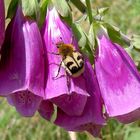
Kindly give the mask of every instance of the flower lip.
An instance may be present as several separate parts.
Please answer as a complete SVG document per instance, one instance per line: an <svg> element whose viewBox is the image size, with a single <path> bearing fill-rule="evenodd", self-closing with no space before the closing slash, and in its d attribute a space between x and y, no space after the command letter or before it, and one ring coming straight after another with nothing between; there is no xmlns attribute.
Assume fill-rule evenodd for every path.
<svg viewBox="0 0 140 140"><path fill-rule="evenodd" d="M15 106L17 111L23 116L28 117L30 117L34 115L42 100L42 98L36 95L35 95L29 91L27 90L23 91L25 90L19 92L15 92L15 93L8 96L7 95L7 99L10 104L11 105Z"/></svg>

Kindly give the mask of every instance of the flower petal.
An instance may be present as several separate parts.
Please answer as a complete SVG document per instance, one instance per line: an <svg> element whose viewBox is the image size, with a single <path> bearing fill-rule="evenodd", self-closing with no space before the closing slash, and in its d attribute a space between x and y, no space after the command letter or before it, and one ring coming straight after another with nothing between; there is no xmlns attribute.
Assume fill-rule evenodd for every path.
<svg viewBox="0 0 140 140"><path fill-rule="evenodd" d="M40 105L38 110L42 117L47 120L51 120L51 118L54 112L54 108L52 103L47 100L43 100Z"/></svg>
<svg viewBox="0 0 140 140"><path fill-rule="evenodd" d="M140 99L140 78L137 71L133 61L131 59L123 49L118 45L112 43L108 38L103 35L103 36L100 37L98 41L99 45L99 51L96 59L95 64L96 73L101 92L105 105L108 115L112 117L116 116L121 115L127 114L139 108L140 106L139 97Z"/></svg>
<svg viewBox="0 0 140 140"><path fill-rule="evenodd" d="M120 122L125 123L130 123L135 121L139 119L140 117L140 108L137 109L127 114L118 116L116 117Z"/></svg>
<svg viewBox="0 0 140 140"><path fill-rule="evenodd" d="M73 94L67 95L66 94L59 97L59 98L57 97L52 99L51 101L57 105L58 107L62 107L60 108L69 115L72 116L77 115L81 115L83 111L83 109L85 106L87 100L88 99L84 97L86 96L80 96L82 95L75 93L71 93Z"/></svg>
<svg viewBox="0 0 140 140"><path fill-rule="evenodd" d="M19 92L12 94L7 97L10 102L10 104L11 104L16 107L16 110L23 116L28 117L33 116L36 111L37 110L39 106L41 101L42 101L42 98L38 96L33 94L30 92L26 90L26 91Z"/></svg>
<svg viewBox="0 0 140 140"><path fill-rule="evenodd" d="M95 137L100 137L101 133L101 131L102 125L97 125L91 123L84 125L82 125L72 130L75 131L80 132L84 130L85 130Z"/></svg>
<svg viewBox="0 0 140 140"><path fill-rule="evenodd" d="M69 131L75 130L75 128L85 125L90 124L97 125L95 124L102 125L104 122L104 120L102 116L100 115L102 114L101 111L101 105L99 104L99 100L95 97L97 96L92 96L94 97L89 97L89 98L85 107L84 111L83 111L82 115L78 116L70 116L68 115L60 109L58 109L58 113L57 118L55 122L55 124L56 124L66 129L67 130L71 130Z"/></svg>
<svg viewBox="0 0 140 140"><path fill-rule="evenodd" d="M2 52L2 59L0 67L0 82L1 80L0 89L0 95L6 96L12 93L20 92L20 91L24 90L28 90L33 93L41 97L45 96L44 95L44 66L43 47L40 33L36 23L35 22L25 18L22 13L20 8L18 8L17 12L14 18L8 26L6 32L6 37L4 42L4 46Z"/></svg>

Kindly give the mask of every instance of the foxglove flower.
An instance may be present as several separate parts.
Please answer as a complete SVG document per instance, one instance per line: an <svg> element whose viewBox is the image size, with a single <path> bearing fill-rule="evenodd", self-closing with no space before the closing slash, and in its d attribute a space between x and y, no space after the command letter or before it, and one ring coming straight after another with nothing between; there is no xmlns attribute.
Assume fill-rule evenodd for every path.
<svg viewBox="0 0 140 140"><path fill-rule="evenodd" d="M68 130L75 131L82 131L86 130L91 132L94 136L98 134L101 127L104 123L104 119L102 116L102 106L100 98L100 93L94 74L93 70L91 66L87 60L85 66L85 72L80 76L76 78L73 78L66 74L65 68L61 68L58 78L53 78L57 75L60 62L61 62L61 56L52 54L53 53L58 53L56 45L60 40L67 44L71 44L71 39L73 38L72 32L68 26L62 22L55 8L47 10L47 14L45 24L42 30L44 41L46 53L48 56L47 62L48 66L48 78L45 91L46 98L47 100L43 100L39 108L39 112L44 119L50 120L52 115L54 111L53 104L57 105L57 114L56 119L54 123ZM77 45L75 41L73 41L72 44ZM94 131L93 128L97 128Z"/></svg>
<svg viewBox="0 0 140 140"><path fill-rule="evenodd" d="M140 100L140 77L135 65L131 58L128 55L122 47L117 44L112 43L108 38L108 37L102 34L98 38L98 50L95 63L95 68L98 81L101 92L102 97L106 108L107 114L108 112L109 117L114 117L118 118L121 122L127 123L131 122L139 118L140 117L140 113L139 109L140 105L139 98Z"/></svg>
<svg viewBox="0 0 140 140"><path fill-rule="evenodd" d="M39 105L41 101L44 96L44 69L43 46L41 36L38 28L36 22L33 21L24 17L23 15L20 7L19 6L15 16L7 27L5 39L2 49L2 58L0 66L0 95L2 96L6 96L10 104L14 105L21 115L26 116L32 116L38 108Z"/></svg>
<svg viewBox="0 0 140 140"><path fill-rule="evenodd" d="M1 46L3 42L4 38L5 26L5 13L4 4L4 0L0 0L0 49L1 51Z"/></svg>
<svg viewBox="0 0 140 140"><path fill-rule="evenodd" d="M62 41L65 43L71 43L72 36L72 32L71 31L61 20L55 8L54 8L49 11L50 10L48 10L45 23L43 27L42 32L44 40L44 46L46 46L45 51L46 49L47 58L46 62L48 66L47 68L47 72L48 74L46 87L45 91L46 99L50 99L64 111L68 113L66 114L73 115L79 115L82 113L89 95L87 91L86 92L85 82L84 78L81 76L77 78L71 78L68 76L66 76L65 68L61 68L58 77L56 77L59 67L61 60L61 56L52 54L53 53L58 53L57 46L56 48L56 43Z"/></svg>

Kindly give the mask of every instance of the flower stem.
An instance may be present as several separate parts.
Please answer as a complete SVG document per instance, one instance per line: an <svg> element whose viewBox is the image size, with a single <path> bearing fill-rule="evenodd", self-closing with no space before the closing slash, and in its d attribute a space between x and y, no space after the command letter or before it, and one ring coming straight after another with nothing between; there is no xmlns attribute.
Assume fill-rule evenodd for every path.
<svg viewBox="0 0 140 140"><path fill-rule="evenodd" d="M77 7L80 12L84 14L86 11L86 6L79 0L71 0L72 3Z"/></svg>
<svg viewBox="0 0 140 140"><path fill-rule="evenodd" d="M121 32L120 33L121 37L125 43L129 46L131 45L131 39L126 36L128 35L126 35Z"/></svg>
<svg viewBox="0 0 140 140"><path fill-rule="evenodd" d="M87 11L89 19L90 24L92 24L93 20L92 13L91 4L90 0L86 0Z"/></svg>
<svg viewBox="0 0 140 140"><path fill-rule="evenodd" d="M110 119L109 124L110 134L111 140L114 140L113 130L112 125L112 123Z"/></svg>
<svg viewBox="0 0 140 140"><path fill-rule="evenodd" d="M77 137L75 132L71 132L69 131L68 133L70 137L70 140L77 140Z"/></svg>

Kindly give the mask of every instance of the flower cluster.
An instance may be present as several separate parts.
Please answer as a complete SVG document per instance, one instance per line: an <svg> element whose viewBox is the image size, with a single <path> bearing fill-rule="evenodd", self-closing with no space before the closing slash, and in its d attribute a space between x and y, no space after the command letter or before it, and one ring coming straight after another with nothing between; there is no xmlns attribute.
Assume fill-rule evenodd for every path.
<svg viewBox="0 0 140 140"><path fill-rule="evenodd" d="M104 123L104 119L102 115L102 106L99 88L96 80L94 72L90 63L86 59L85 66L85 70L83 74L77 78L73 78L66 74L65 69L61 69L57 78L53 78L57 75L59 67L61 61L61 57L53 54L50 52L57 53L57 48L55 44L61 41L61 40L67 44L71 43L73 37L71 29L66 25L62 22L55 8L51 8L53 9L48 9L46 17L45 23L42 29L42 34L46 53L47 57L46 61L47 67L47 71L48 75L46 84L45 88L46 102L45 100L40 104L39 112L45 119L50 120L54 110L53 105L54 103L57 107L57 114L56 119L54 123L68 130L75 131L79 131L86 130L95 135L97 135L99 130ZM76 49L78 49L77 44L73 39L73 43ZM46 110L49 103L49 111Z"/></svg>
<svg viewBox="0 0 140 140"><path fill-rule="evenodd" d="M56 114L55 119L53 123L69 131L87 131L95 136L99 135L101 127L105 124L105 120L110 117L113 117L124 123L128 123L134 121L140 117L140 104L139 100L140 96L140 77L135 65L130 57L121 46L112 42L106 34L98 35L97 39L98 47L96 51L95 64L95 68L93 68L87 58L84 59L84 64L85 70L79 77L74 78L67 73L66 69L61 66L62 58L58 53L57 43L62 41L67 44L73 44L74 50L79 51L77 42L72 32L71 28L66 25L60 18L57 10L53 7L47 10L46 18L43 26L40 31L36 22L23 15L21 7L19 5L15 15L9 24L5 33L4 29L4 6L3 1L0 1L0 8L1 12L0 19L0 46L1 50L0 73L0 95L6 97L9 103L16 108L17 111L23 116L33 116L36 111L38 111L42 117L51 122L55 112ZM107 113L102 112L103 104L105 107ZM4 33L6 38L4 40Z"/></svg>

